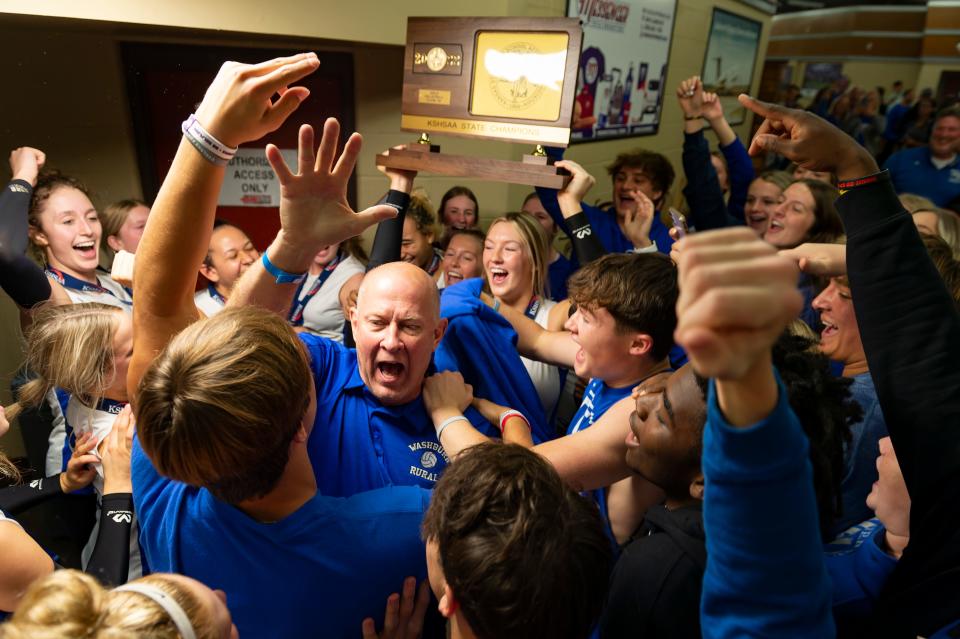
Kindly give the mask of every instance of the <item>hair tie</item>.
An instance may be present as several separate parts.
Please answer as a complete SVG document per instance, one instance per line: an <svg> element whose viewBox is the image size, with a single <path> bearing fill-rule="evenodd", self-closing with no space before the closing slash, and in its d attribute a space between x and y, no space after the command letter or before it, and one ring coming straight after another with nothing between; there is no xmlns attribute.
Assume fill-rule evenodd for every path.
<svg viewBox="0 0 960 639"><path fill-rule="evenodd" d="M192 624L186 613L177 601L169 594L152 585L141 583L131 583L114 588L113 592L125 591L138 593L147 597L163 608L172 620L183 639L197 639Z"/></svg>

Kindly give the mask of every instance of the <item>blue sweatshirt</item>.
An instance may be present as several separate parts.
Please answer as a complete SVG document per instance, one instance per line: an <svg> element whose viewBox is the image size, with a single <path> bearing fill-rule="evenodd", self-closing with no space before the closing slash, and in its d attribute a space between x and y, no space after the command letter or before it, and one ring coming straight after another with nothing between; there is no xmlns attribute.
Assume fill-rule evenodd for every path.
<svg viewBox="0 0 960 639"><path fill-rule="evenodd" d="M704 523L707 543L707 567L704 575L701 608L701 623L704 639L734 637L823 638L835 635L831 607L831 587L823 559L811 466L808 458L809 442L789 404L785 388L778 378L779 401L769 416L748 428L731 428L719 409L714 380L710 382L707 421L704 434L702 466L705 479Z"/></svg>
<svg viewBox="0 0 960 639"><path fill-rule="evenodd" d="M445 288L441 300L441 315L449 322L444 336L435 352L434 361L438 370L458 370L473 388L474 395L522 412L531 424L534 443L540 443L556 437L556 432L550 429L537 393L516 349L517 334L507 320L479 299L482 283L482 278L473 278ZM500 436L496 426L480 430L488 435Z"/></svg>

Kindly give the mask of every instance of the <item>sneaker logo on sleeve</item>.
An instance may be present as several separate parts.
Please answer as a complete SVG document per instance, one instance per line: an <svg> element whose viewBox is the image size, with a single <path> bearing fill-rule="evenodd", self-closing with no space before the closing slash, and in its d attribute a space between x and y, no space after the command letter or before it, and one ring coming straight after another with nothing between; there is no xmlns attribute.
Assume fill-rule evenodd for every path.
<svg viewBox="0 0 960 639"><path fill-rule="evenodd" d="M132 511L122 510L116 511L108 511L107 516L111 519L116 523L131 523L133 515Z"/></svg>

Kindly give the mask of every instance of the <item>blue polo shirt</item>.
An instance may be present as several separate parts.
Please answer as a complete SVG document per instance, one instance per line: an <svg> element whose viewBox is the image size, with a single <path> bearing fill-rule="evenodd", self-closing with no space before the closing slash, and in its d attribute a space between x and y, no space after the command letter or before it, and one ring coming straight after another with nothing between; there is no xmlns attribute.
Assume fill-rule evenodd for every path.
<svg viewBox="0 0 960 639"><path fill-rule="evenodd" d="M413 487L390 487L341 499L317 494L288 517L272 523L259 523L239 510L213 497L206 489L198 489L160 476L135 440L131 461L134 502L140 525L140 543L153 571L185 574L226 593L230 611L241 637L301 638L318 636L352 638L360 636L360 624L365 617L372 616L382 628L386 598L401 587L404 578L412 575L422 580L426 573L424 548L419 536L419 525L428 506L430 491Z"/></svg>
<svg viewBox="0 0 960 639"><path fill-rule="evenodd" d="M446 453L436 437L434 426L420 396L405 405L384 406L367 388L360 375L356 351L320 336L301 333L300 338L309 350L317 397L317 412L308 447L320 492L330 496L349 496L360 492L393 485L409 485L432 488L449 461ZM491 426L474 408L468 408L464 415L482 432L487 432Z"/></svg>
<svg viewBox="0 0 960 639"><path fill-rule="evenodd" d="M930 199L939 207L944 207L960 196L960 154L950 164L941 169L933 165L928 147L924 146L900 151L889 157L884 165L890 172L895 191L899 194L910 193L921 195Z"/></svg>

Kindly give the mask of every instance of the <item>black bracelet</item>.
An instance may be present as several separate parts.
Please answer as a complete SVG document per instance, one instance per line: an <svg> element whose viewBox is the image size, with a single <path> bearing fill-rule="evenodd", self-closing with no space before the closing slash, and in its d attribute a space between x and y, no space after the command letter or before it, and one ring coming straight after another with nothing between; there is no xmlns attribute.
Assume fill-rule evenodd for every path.
<svg viewBox="0 0 960 639"><path fill-rule="evenodd" d="M701 119L704 116L688 116L684 115L684 120L688 121L697 120Z"/></svg>

